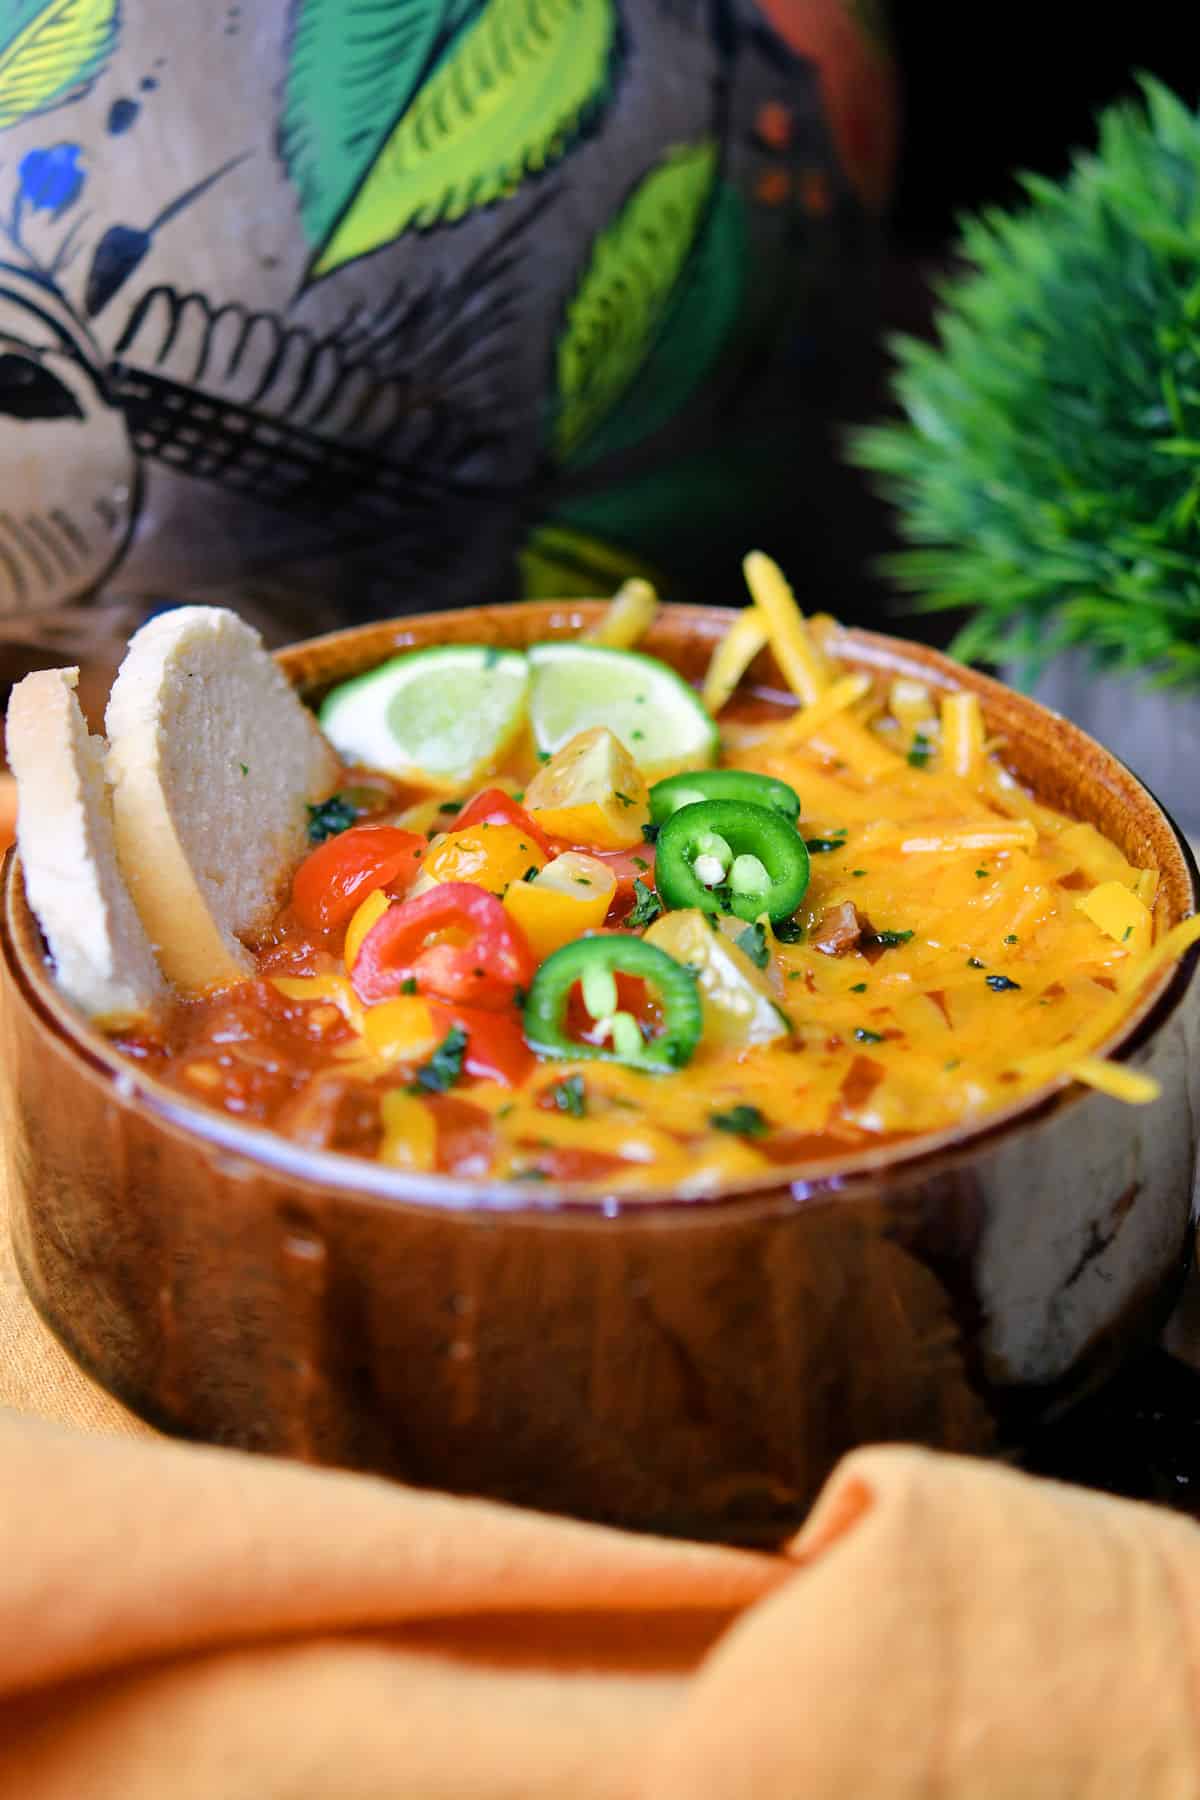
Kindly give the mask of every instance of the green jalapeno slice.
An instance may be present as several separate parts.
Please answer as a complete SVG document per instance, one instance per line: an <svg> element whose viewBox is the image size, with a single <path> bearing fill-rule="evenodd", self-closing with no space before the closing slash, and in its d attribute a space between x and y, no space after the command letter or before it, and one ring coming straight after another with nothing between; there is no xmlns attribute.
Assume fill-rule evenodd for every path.
<svg viewBox="0 0 1200 1800"><path fill-rule="evenodd" d="M800 798L793 788L778 779L748 771L733 769L708 769L675 774L657 783L650 789L649 802L652 823L660 826L675 812L685 806L711 800L729 800L769 807L794 823L802 808Z"/></svg>
<svg viewBox="0 0 1200 1800"><path fill-rule="evenodd" d="M665 821L657 838L656 883L661 898L672 908L697 907L709 914L729 913L751 922L766 914L772 923L790 918L803 897L809 881L809 854L794 825L770 807L720 799L684 806Z"/></svg>
<svg viewBox="0 0 1200 1800"><path fill-rule="evenodd" d="M700 1038L703 1021L699 987L694 973L663 951L641 939L622 934L582 938L554 952L540 967L530 987L524 1010L524 1029L527 1042L538 1054L560 1058L608 1060L653 1072L670 1072L688 1063ZM620 1008L617 977L639 978L652 990L662 1019L658 1031L648 1037L633 1014ZM602 1042L579 1040L568 1035L568 1006L577 983L585 1010L602 1032Z"/></svg>

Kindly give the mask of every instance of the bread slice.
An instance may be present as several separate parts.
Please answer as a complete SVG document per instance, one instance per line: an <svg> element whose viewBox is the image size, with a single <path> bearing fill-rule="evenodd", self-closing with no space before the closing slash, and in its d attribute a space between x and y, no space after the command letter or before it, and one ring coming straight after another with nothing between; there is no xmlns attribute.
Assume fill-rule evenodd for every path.
<svg viewBox="0 0 1200 1800"><path fill-rule="evenodd" d="M114 1021L148 1013L166 992L151 946L117 865L110 797L104 773L105 747L101 738L90 736L75 694L78 668L33 672L14 686L7 713L7 752L18 790L17 844L22 864L27 898L46 939L61 990L90 1017Z"/></svg>
<svg viewBox="0 0 1200 1800"><path fill-rule="evenodd" d="M163 971L182 991L198 993L253 972L251 960L240 940L267 922L306 843L306 804L326 797L336 783L339 765L333 752L252 628L227 609L189 605L159 615L134 635L111 692L106 717L118 860Z"/></svg>

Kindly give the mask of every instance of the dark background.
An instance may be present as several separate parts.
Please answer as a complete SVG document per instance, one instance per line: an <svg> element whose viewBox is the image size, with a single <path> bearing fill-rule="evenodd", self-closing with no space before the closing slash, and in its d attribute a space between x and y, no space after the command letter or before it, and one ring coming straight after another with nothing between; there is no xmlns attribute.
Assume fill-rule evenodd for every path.
<svg viewBox="0 0 1200 1800"><path fill-rule="evenodd" d="M1019 170L1027 169L1056 178L1066 174L1073 150L1094 145L1096 113L1116 99L1137 97L1137 71L1154 74L1193 106L1200 100L1200 34L1193 9L1182 0L1151 0L1120 10L1119 23L1107 25L1099 7L1062 0L1023 0L982 8L948 0L891 0L890 13L901 95L901 144L878 311L881 332L874 356L842 385L839 425L880 417L889 411L889 362L882 343L892 331L934 336L934 283L952 267L957 220L966 210L1020 204ZM945 645L959 621L950 615L914 613L876 566L898 542L890 512L869 490L866 478L841 466L838 429L820 500L828 526L814 545L810 521L797 521L809 536L780 547L826 587L828 607L844 618L880 624Z"/></svg>
<svg viewBox="0 0 1200 1800"><path fill-rule="evenodd" d="M957 211L987 203L1009 203L1018 196L1012 173L1023 167L1056 176L1066 169L1070 148L1093 141L1095 110L1116 98L1135 93L1134 71L1147 70L1194 104L1200 94L1200 28L1188 0L1154 0L1113 9L1118 23L1108 25L1102 7L1054 0L979 7L932 0L894 0L890 11L903 88L904 134L894 216L895 242L913 254L936 253L951 233Z"/></svg>

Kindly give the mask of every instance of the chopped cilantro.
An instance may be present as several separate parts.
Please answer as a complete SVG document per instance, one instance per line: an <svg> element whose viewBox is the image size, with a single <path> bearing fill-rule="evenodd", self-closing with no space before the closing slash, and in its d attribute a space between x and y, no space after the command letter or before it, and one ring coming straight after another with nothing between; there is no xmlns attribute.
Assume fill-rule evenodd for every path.
<svg viewBox="0 0 1200 1800"><path fill-rule="evenodd" d="M628 808L635 804L634 800L626 794L618 790L614 790L614 798L623 806Z"/></svg>
<svg viewBox="0 0 1200 1800"><path fill-rule="evenodd" d="M1005 943L1011 945L1016 945L1019 941L1017 934L1010 934L1005 937Z"/></svg>
<svg viewBox="0 0 1200 1800"><path fill-rule="evenodd" d="M909 766L919 769L924 769L933 756L933 747L929 739L923 734L918 732L914 736L913 742L907 754L907 761Z"/></svg>
<svg viewBox="0 0 1200 1800"><path fill-rule="evenodd" d="M589 887L594 884L590 878L582 876L578 876L574 878L575 884Z"/></svg>
<svg viewBox="0 0 1200 1800"><path fill-rule="evenodd" d="M857 1041L865 1043L879 1043L884 1041L884 1035L866 1028L860 1027L855 1029L854 1036Z"/></svg>
<svg viewBox="0 0 1200 1800"><path fill-rule="evenodd" d="M462 801L453 799L442 802L438 808L439 813L450 815L455 815L461 811L464 803Z"/></svg>
<svg viewBox="0 0 1200 1800"><path fill-rule="evenodd" d="M644 871L648 870L650 865L647 860L639 856L635 856L631 858L634 866Z"/></svg>
<svg viewBox="0 0 1200 1800"><path fill-rule="evenodd" d="M765 929L761 923L756 922L747 926L734 940L736 945L751 961L759 970L767 968L770 958Z"/></svg>
<svg viewBox="0 0 1200 1800"><path fill-rule="evenodd" d="M659 827L653 823L647 822L642 825L641 830L644 841L651 843L655 842L659 831Z"/></svg>
<svg viewBox="0 0 1200 1800"><path fill-rule="evenodd" d="M415 995L418 991L418 984L416 978L410 976L402 981L400 992L404 995Z"/></svg>
<svg viewBox="0 0 1200 1800"><path fill-rule="evenodd" d="M551 761L551 752L539 749L536 753L538 762L543 764Z"/></svg>
<svg viewBox="0 0 1200 1800"><path fill-rule="evenodd" d="M756 1138L766 1135L770 1128L768 1121L757 1107L747 1104L738 1104L724 1112L714 1112L709 1115L709 1122L716 1129L749 1138Z"/></svg>
<svg viewBox="0 0 1200 1800"><path fill-rule="evenodd" d="M409 1089L410 1093L442 1093L455 1084L461 1076L467 1043L467 1033L457 1026L452 1026L428 1060L417 1068L414 1080Z"/></svg>
<svg viewBox="0 0 1200 1800"><path fill-rule="evenodd" d="M539 872L538 865L532 865L525 870L521 878L523 882L529 883L535 880Z"/></svg>
<svg viewBox="0 0 1200 1800"><path fill-rule="evenodd" d="M881 930L873 933L871 939L872 945L886 948L899 946L910 940L914 934L911 929L906 931L890 930Z"/></svg>
<svg viewBox="0 0 1200 1800"><path fill-rule="evenodd" d="M249 771L246 763L240 761L239 766L242 775L247 776Z"/></svg>
<svg viewBox="0 0 1200 1800"><path fill-rule="evenodd" d="M851 871L852 876L856 878L865 876L868 871L864 868L858 868Z"/></svg>
<svg viewBox="0 0 1200 1800"><path fill-rule="evenodd" d="M509 1116L515 1109L515 1103L509 1101L497 1109L496 1118L501 1120Z"/></svg>
<svg viewBox="0 0 1200 1800"><path fill-rule="evenodd" d="M1133 931L1132 925L1128 925L1125 929L1122 936L1122 942L1127 942Z"/></svg>
<svg viewBox="0 0 1200 1800"><path fill-rule="evenodd" d="M990 875L990 871L986 868L980 867L974 871L976 878L986 878Z"/></svg>
<svg viewBox="0 0 1200 1800"><path fill-rule="evenodd" d="M575 1074L555 1084L549 1090L557 1109L575 1118L582 1118L586 1116L586 1094L583 1079L579 1074Z"/></svg>
<svg viewBox="0 0 1200 1800"><path fill-rule="evenodd" d="M844 850L847 846L844 839L832 837L816 837L805 839L806 850L811 854L821 854Z"/></svg>
<svg viewBox="0 0 1200 1800"><path fill-rule="evenodd" d="M648 926L661 915L664 909L661 900L655 891L638 876L634 882L634 905L624 922L629 927Z"/></svg>
<svg viewBox="0 0 1200 1800"><path fill-rule="evenodd" d="M1021 985L1005 975L999 974L991 974L986 977L986 983L993 991L1000 992L1019 989Z"/></svg>
<svg viewBox="0 0 1200 1800"><path fill-rule="evenodd" d="M960 1059L952 1059L943 1065L945 1071L951 1071L960 1066Z"/></svg>
<svg viewBox="0 0 1200 1800"><path fill-rule="evenodd" d="M794 981L803 979L804 971L800 970L793 970L788 973L787 980Z"/></svg>
<svg viewBox="0 0 1200 1800"><path fill-rule="evenodd" d="M805 935L804 927L794 917L779 921L772 926L773 934L778 942L789 944L802 941Z"/></svg>
<svg viewBox="0 0 1200 1800"><path fill-rule="evenodd" d="M974 969L983 969L987 966L984 962L976 957L971 957L967 959L967 966Z"/></svg>
<svg viewBox="0 0 1200 1800"><path fill-rule="evenodd" d="M483 662L483 667L486 672L495 667L501 659L501 651L494 646L489 646L485 651Z"/></svg>
<svg viewBox="0 0 1200 1800"><path fill-rule="evenodd" d="M632 740L637 741L644 739L645 733L640 729L633 729L630 734Z"/></svg>
<svg viewBox="0 0 1200 1800"><path fill-rule="evenodd" d="M352 805L341 794L335 794L324 802L307 807L308 816L307 833L309 843L315 846L347 829L354 824L357 814Z"/></svg>
<svg viewBox="0 0 1200 1800"><path fill-rule="evenodd" d="M854 993L862 993L867 991L867 982L859 982L851 987L850 991Z"/></svg>

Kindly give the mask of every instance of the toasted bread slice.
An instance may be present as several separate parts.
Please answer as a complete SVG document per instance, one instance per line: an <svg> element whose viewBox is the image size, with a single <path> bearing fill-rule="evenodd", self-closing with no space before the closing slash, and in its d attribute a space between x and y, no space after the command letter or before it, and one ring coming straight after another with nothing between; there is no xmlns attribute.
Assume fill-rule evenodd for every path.
<svg viewBox="0 0 1200 1800"><path fill-rule="evenodd" d="M226 609L189 605L158 616L135 634L113 685L106 716L118 860L165 975L185 992L201 992L252 973L252 961L239 940L266 923L306 842L306 804L325 797L337 782L338 760L253 629Z"/></svg>
<svg viewBox="0 0 1200 1800"><path fill-rule="evenodd" d="M61 990L90 1017L113 1021L148 1013L166 992L152 949L117 865L110 794L104 774L105 746L100 738L90 736L75 694L78 668L44 670L28 675L14 687L7 712L7 748L18 791L17 839L27 898L47 941Z"/></svg>

